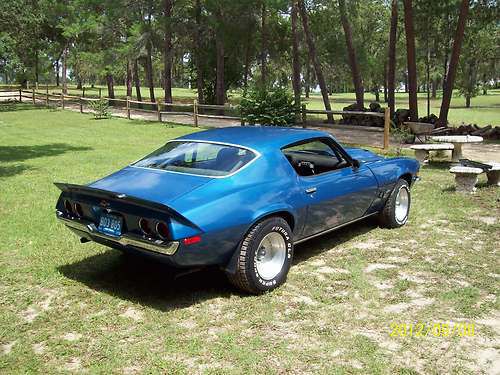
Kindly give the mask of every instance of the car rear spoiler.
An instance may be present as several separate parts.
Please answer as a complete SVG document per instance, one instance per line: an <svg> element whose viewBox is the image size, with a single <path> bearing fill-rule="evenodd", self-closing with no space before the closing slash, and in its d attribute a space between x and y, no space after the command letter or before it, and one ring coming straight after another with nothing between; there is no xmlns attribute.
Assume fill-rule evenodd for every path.
<svg viewBox="0 0 500 375"><path fill-rule="evenodd" d="M62 192L80 194L91 196L102 199L120 200L141 207L163 213L167 213L180 223L194 228L200 231L203 231L198 226L170 207L163 204L120 193L110 191L76 184L54 182L54 185L59 188Z"/></svg>

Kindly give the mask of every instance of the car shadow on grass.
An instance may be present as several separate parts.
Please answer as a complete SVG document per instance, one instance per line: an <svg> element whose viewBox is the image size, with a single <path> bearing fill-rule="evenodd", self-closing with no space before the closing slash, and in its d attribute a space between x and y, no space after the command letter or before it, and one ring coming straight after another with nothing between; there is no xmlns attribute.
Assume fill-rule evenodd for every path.
<svg viewBox="0 0 500 375"><path fill-rule="evenodd" d="M379 227L377 219L373 217L368 218L346 226L326 234L320 236L295 246L294 251L294 259L293 264L297 264L306 261L310 258L318 255L355 238L361 235L369 232Z"/></svg>
<svg viewBox="0 0 500 375"><path fill-rule="evenodd" d="M184 308L211 299L221 297L228 297L234 294L238 294L237 290L230 285L224 273L216 267L208 267L200 269L176 269L165 264L146 257L123 254L119 251L110 249L104 253L92 256L75 263L58 267L59 272L68 278L84 284L90 288L137 304L146 305L161 311L167 311Z"/></svg>
<svg viewBox="0 0 500 375"><path fill-rule="evenodd" d="M249 295L239 291L229 283L223 271L216 267L208 267L196 270L185 269L180 270L146 257L123 254L119 251L111 249L100 254L89 257L75 263L59 266L58 271L64 276L83 284L92 289L135 303L148 306L161 311L166 311L185 308L204 301L220 297L227 298L233 295L244 297ZM368 219L298 245L295 253L294 264L297 264L352 239L377 227L376 220Z"/></svg>

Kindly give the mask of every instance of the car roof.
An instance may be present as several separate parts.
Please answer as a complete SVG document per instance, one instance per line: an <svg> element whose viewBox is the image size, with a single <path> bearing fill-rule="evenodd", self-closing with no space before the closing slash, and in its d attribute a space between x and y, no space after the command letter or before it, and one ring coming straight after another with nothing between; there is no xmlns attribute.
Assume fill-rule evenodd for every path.
<svg viewBox="0 0 500 375"><path fill-rule="evenodd" d="M254 149L260 152L264 152L273 149L278 149L282 147L305 139L321 137L331 137L328 133L321 131L309 129L296 128L272 126L237 126L213 129L185 135L176 139L181 140L191 140L217 142L233 144Z"/></svg>

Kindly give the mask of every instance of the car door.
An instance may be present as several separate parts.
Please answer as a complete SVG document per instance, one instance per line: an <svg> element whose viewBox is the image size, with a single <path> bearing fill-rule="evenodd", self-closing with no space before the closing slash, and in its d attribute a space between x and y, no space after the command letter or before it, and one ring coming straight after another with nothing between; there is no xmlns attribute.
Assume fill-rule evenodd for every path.
<svg viewBox="0 0 500 375"><path fill-rule="evenodd" d="M298 182L307 203L307 212L302 237L306 237L338 226L363 216L370 206L376 195L378 186L375 178L370 169L362 164L355 167L333 140L326 138L312 140L284 149L285 155L291 151L295 160L300 160L301 156L306 161L314 158L307 156L315 154L330 158L332 160L325 159L325 164L335 166L329 170L323 170L319 168L315 172L308 175L301 168L295 170L299 173Z"/></svg>

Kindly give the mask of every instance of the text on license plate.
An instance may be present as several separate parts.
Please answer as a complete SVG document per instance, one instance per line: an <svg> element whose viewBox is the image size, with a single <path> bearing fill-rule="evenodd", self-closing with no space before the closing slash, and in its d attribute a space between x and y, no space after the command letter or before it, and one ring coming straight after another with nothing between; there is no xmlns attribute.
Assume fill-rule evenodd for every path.
<svg viewBox="0 0 500 375"><path fill-rule="evenodd" d="M102 233L114 236L120 236L122 231L122 217L106 214L102 214L100 218L98 229Z"/></svg>

